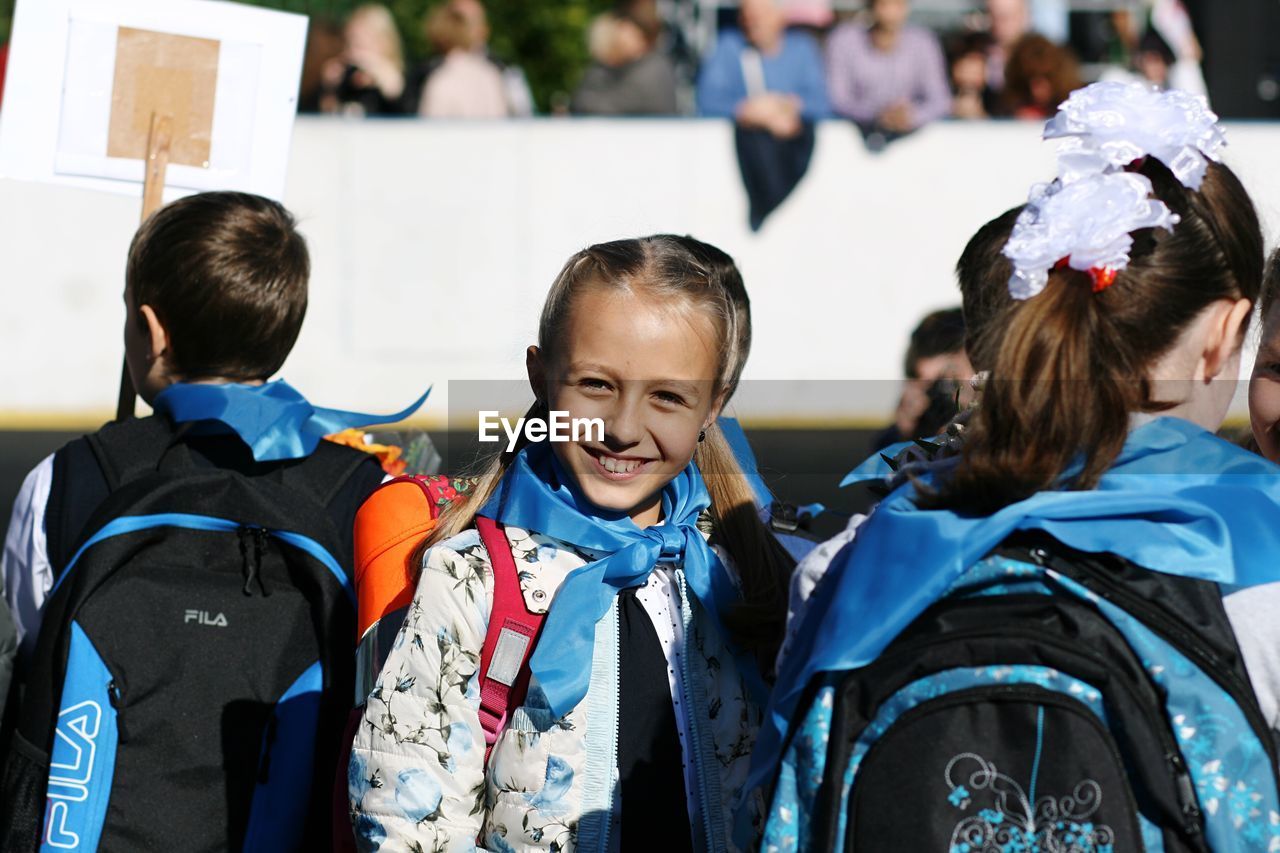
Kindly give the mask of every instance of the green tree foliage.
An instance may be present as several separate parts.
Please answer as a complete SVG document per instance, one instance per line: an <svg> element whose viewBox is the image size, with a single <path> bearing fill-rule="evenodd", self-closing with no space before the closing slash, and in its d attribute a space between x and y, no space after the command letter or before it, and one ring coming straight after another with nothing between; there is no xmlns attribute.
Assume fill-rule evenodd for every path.
<svg viewBox="0 0 1280 853"><path fill-rule="evenodd" d="M525 72L540 112L550 110L554 101L572 91L588 61L586 34L592 18L612 5L608 0L485 0L492 34L490 44L491 51L498 59L520 66ZM412 59L424 59L432 53L422 30L427 13L442 0L386 0L405 41L406 55ZM360 3L347 0L346 9L356 8Z"/></svg>
<svg viewBox="0 0 1280 853"><path fill-rule="evenodd" d="M496 57L524 68L540 111L548 111L557 100L572 91L588 61L586 34L592 17L613 5L609 0L485 0L492 31L491 48ZM424 59L430 54L421 25L428 11L441 0L385 0L400 27L410 64ZM315 19L341 22L349 12L361 4L360 0L249 0L252 4L310 15ZM9 31L15 0L0 0L0 40L4 39Z"/></svg>

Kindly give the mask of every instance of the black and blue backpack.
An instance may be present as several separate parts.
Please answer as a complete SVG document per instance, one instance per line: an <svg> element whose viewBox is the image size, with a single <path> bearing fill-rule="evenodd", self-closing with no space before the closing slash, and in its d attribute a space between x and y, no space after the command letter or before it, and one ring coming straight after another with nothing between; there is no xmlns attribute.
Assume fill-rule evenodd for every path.
<svg viewBox="0 0 1280 853"><path fill-rule="evenodd" d="M1079 552L1039 532L1017 534L971 569L865 667L823 675L809 685L788 733L783 762L775 779L762 849L897 853L1152 853L1280 850L1280 811L1274 738L1257 703L1216 583L1147 570L1115 555Z"/></svg>
<svg viewBox="0 0 1280 853"><path fill-rule="evenodd" d="M33 656L25 668L18 726L10 741L0 793L0 850L311 850L328 848L331 785L354 680L350 649L355 627L352 586L329 505L369 459L364 453L323 442L310 457L249 474L196 462L180 431L159 417L109 426L88 440L110 488L63 567L58 565Z"/></svg>

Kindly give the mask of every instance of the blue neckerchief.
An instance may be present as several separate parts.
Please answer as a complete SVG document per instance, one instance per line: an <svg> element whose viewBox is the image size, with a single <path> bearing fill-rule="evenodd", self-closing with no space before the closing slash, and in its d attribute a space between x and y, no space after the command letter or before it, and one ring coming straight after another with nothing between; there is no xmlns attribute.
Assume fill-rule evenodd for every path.
<svg viewBox="0 0 1280 853"><path fill-rule="evenodd" d="M425 402L430 389L404 411L384 416L315 407L285 381L278 380L261 385L176 383L163 390L157 397L153 406L156 413L166 415L175 423L214 424L237 435L250 449L255 460L260 462L303 458L312 453L324 436L348 429L397 422L409 416Z"/></svg>
<svg viewBox="0 0 1280 853"><path fill-rule="evenodd" d="M548 443L530 444L517 455L489 501L478 514L501 523L536 532L606 556L570 573L555 594L529 667L557 717L566 714L585 697L589 684L596 623L606 614L619 590L644 584L656 563L682 561L688 586L724 634L719 618L740 596L728 572L695 525L700 512L711 502L697 467L690 462L662 491L663 522L641 530L625 513L606 512L590 504L558 462ZM741 661L743 679L763 693L763 683L750 661Z"/></svg>
<svg viewBox="0 0 1280 853"><path fill-rule="evenodd" d="M885 480L891 478L895 472L887 460L896 458L899 453L917 443L913 441L904 441L889 445L874 453L848 473L839 483L839 487L843 488L858 482L870 480Z"/></svg>
<svg viewBox="0 0 1280 853"><path fill-rule="evenodd" d="M1147 568L1239 588L1280 581L1280 467L1184 420L1164 416L1133 430L1119 457L1093 491L1045 491L984 517L966 517L949 510L923 510L914 505L915 487L909 482L888 495L862 527L856 539L836 556L818 592L805 609L793 645L782 666L755 752L749 789L768 783L780 757L783 733L803 689L817 673L861 667L874 659L902 629L947 590L957 578L1016 530L1043 530L1071 547L1088 552L1112 552Z"/></svg>

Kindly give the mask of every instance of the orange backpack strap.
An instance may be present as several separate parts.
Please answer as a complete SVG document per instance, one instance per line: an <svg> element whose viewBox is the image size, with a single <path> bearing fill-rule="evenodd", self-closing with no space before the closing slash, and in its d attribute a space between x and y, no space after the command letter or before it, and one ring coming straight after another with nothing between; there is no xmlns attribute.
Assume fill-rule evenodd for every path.
<svg viewBox="0 0 1280 853"><path fill-rule="evenodd" d="M423 540L431 533L443 508L460 497L449 477L441 475L398 477L383 484L368 498L357 513L354 532L355 558L355 579L358 607L357 642L382 618L409 605L415 589L416 567L410 566L410 559Z"/></svg>
<svg viewBox="0 0 1280 853"><path fill-rule="evenodd" d="M530 678L528 663L536 644L546 614L529 612L525 603L514 558L502 527L491 519L477 516L476 526L490 559L494 581L493 604L481 656L480 706L479 715L486 741L485 764L498 736L509 720L511 712L524 701Z"/></svg>

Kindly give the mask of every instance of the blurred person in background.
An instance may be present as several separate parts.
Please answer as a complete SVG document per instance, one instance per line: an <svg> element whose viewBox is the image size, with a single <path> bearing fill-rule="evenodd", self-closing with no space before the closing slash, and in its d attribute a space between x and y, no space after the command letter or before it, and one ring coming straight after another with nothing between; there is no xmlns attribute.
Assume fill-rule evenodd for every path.
<svg viewBox="0 0 1280 853"><path fill-rule="evenodd" d="M1162 89L1170 88L1170 72L1177 58L1167 43L1154 29L1148 29L1137 40L1132 52L1128 67L1116 66L1107 68L1099 79L1125 82L1136 81L1148 82Z"/></svg>
<svg viewBox="0 0 1280 853"><path fill-rule="evenodd" d="M871 24L869 28L850 21L837 27L827 41L827 79L833 112L856 122L861 127L898 135L908 133L951 112L951 94L944 57L936 36L926 29L909 25L910 3L906 0L870 0Z"/></svg>
<svg viewBox="0 0 1280 853"><path fill-rule="evenodd" d="M326 68L331 61L337 60L344 54L345 42L342 27L330 20L313 18L308 29L307 38L300 81L298 107L298 113L322 113L321 99L325 93L324 76Z"/></svg>
<svg viewBox="0 0 1280 853"><path fill-rule="evenodd" d="M592 61L572 97L571 106L572 113L584 115L673 115L677 112L675 67L671 59L657 48L662 32L662 23L654 2L633 2L623 12L602 14L593 21L588 38Z"/></svg>
<svg viewBox="0 0 1280 853"><path fill-rule="evenodd" d="M525 117L533 114L533 99L526 77L519 67L502 62L490 53L488 46L491 32L486 10L480 0L447 0L429 11L423 23L427 38L435 55L415 70L406 89L404 112L423 116L477 118ZM495 73L500 87L502 106L498 106L493 97L492 82ZM470 90L478 100L475 104L459 103L456 99L464 96ZM434 104L427 104L429 88L434 96ZM443 79L432 81L443 70Z"/></svg>
<svg viewBox="0 0 1280 853"><path fill-rule="evenodd" d="M1001 96L1004 114L1018 119L1043 120L1050 117L1071 92L1083 85L1077 61L1069 49L1056 44L1037 34L1032 34L1022 38L1013 48L1005 73L1005 86Z"/></svg>
<svg viewBox="0 0 1280 853"><path fill-rule="evenodd" d="M345 45L341 55L324 62L319 105L323 112L357 116L398 115L405 87L404 60L401 38L389 10L381 4L368 4L356 8L347 20L343 32Z"/></svg>
<svg viewBox="0 0 1280 853"><path fill-rule="evenodd" d="M698 110L702 115L732 118L743 128L765 130L778 139L794 138L802 132L805 124L827 116L829 108L821 55L815 39L805 33L787 30L785 13L778 0L742 0L739 9L740 30L722 30L711 54L702 66L697 85Z"/></svg>
<svg viewBox="0 0 1280 853"><path fill-rule="evenodd" d="M444 4L430 11L425 25L428 40L442 59L425 78L418 108L419 116L435 118L506 118L510 113L501 71L477 49L480 45L478 31L474 24L451 4Z"/></svg>
<svg viewBox="0 0 1280 853"><path fill-rule="evenodd" d="M896 410L894 423L876 437L873 449L878 450L900 442L936 435L957 413L957 394L961 385L972 378L975 372L966 353L966 329L962 309L956 307L932 312L924 317L912 332L904 361L905 384Z"/></svg>
<svg viewBox="0 0 1280 853"><path fill-rule="evenodd" d="M1003 91L1005 79L1005 69L1014 47L1020 39L1031 32L1031 17L1025 0L987 0L986 7L988 31L993 40L992 48L989 53L987 70L989 86L996 92Z"/></svg>
<svg viewBox="0 0 1280 853"><path fill-rule="evenodd" d="M1174 59L1168 70L1168 87L1207 97L1208 91L1201 64L1203 56L1201 45L1194 31L1190 15L1182 0L1154 0L1151 5L1149 30L1158 34L1172 52Z"/></svg>
<svg viewBox="0 0 1280 853"><path fill-rule="evenodd" d="M956 36L949 46L949 66L953 93L952 116L961 119L986 119L997 111L997 95L990 85L987 72L989 58L994 42L988 34L983 32L968 32Z"/></svg>
<svg viewBox="0 0 1280 853"><path fill-rule="evenodd" d="M1134 62L1137 74L1143 79L1156 85L1162 89L1170 88L1170 74L1176 58L1172 50L1165 40L1153 29L1149 29L1139 41Z"/></svg>

